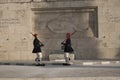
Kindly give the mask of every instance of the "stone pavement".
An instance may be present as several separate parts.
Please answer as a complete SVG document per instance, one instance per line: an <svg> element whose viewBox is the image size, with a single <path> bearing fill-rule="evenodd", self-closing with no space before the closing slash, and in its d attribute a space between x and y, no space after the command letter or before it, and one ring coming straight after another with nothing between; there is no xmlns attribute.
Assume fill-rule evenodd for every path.
<svg viewBox="0 0 120 80"><path fill-rule="evenodd" d="M70 66L66 66L60 65L65 62L64 61L60 61L56 60L58 61L42 61L47 65L43 67L35 66L34 67L35 63L34 61L4 61L0 62L0 80L120 80L120 76L119 78L120 72L120 61L113 61L93 60L83 60L73 61L73 64Z"/></svg>
<svg viewBox="0 0 120 80"><path fill-rule="evenodd" d="M0 78L0 80L120 80L120 77L84 77L78 78L80 77L73 78L75 77L72 77L68 78Z"/></svg>
<svg viewBox="0 0 120 80"><path fill-rule="evenodd" d="M15 80L19 79L26 80L57 80L55 79L60 80L120 80L120 76L119 78L120 72L120 65L119 67L107 66L108 67L100 66L72 66L74 65L70 66L54 65L48 65L43 67L39 66L23 66L7 65L0 65L0 79L4 80L5 78L9 78L14 80L15 78Z"/></svg>

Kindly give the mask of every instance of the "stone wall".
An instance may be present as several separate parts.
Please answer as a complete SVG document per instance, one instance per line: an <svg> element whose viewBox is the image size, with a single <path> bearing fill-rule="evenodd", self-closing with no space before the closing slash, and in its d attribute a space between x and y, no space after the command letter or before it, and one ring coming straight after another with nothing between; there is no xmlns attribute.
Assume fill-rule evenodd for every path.
<svg viewBox="0 0 120 80"><path fill-rule="evenodd" d="M119 16L120 10L119 12L120 4L119 6L120 0L0 0L0 60L33 60L35 56L32 52L33 44L32 46L33 36L29 33L31 32L35 32L39 34L39 39L45 44L44 48L42 48L44 55L44 59L49 59L49 54L53 53L57 53L59 54L64 52L60 50L61 46L60 43L64 40L66 31L67 32L75 32L72 36L72 45L75 51L75 58L78 59L120 59L120 14Z"/></svg>
<svg viewBox="0 0 120 80"><path fill-rule="evenodd" d="M31 27L30 18L31 14L29 13L31 13L30 8L30 4L26 3L7 3L5 4L0 4L0 59L3 60L12 60L27 59L31 57L30 50L31 50L30 47L31 46L30 43L31 38L30 37L30 32L31 28L30 25Z"/></svg>

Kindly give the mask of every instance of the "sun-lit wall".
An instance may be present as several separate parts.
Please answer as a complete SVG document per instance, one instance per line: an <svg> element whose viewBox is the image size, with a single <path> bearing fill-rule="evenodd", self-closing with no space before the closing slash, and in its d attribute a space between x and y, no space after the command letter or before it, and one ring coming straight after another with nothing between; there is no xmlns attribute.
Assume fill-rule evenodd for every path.
<svg viewBox="0 0 120 80"><path fill-rule="evenodd" d="M63 53L63 51L61 51L61 45L60 43L64 40L66 32L75 32L71 37L72 41L72 45L75 51L75 59L87 59L85 60L92 59L120 59L120 14L119 16L120 10L119 12L120 4L119 6L120 0L0 0L0 60L34 60L35 55L33 54L32 53L33 46L32 42L34 38L31 34L31 32L40 34L39 35L39 39L45 44L44 48L42 48L43 52L43 57L48 60L51 53Z"/></svg>

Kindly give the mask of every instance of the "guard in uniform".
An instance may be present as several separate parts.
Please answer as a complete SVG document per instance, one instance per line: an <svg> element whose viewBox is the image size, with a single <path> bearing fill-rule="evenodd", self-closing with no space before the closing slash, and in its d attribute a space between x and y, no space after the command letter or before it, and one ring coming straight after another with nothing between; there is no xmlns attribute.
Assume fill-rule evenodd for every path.
<svg viewBox="0 0 120 80"><path fill-rule="evenodd" d="M35 53L36 55L35 61L37 62L37 66L42 65L44 64L41 63L42 59L42 54L41 47L43 47L44 46L42 42L39 42L41 41L37 38L38 34L36 34L36 33L32 35L34 36L33 45L34 47L32 53Z"/></svg>
<svg viewBox="0 0 120 80"><path fill-rule="evenodd" d="M71 35L68 31L68 33L66 33L66 38L61 44L65 45L64 46L64 55L66 63L66 65L70 65L70 59L69 54L74 51L72 47L71 46L71 37L70 39Z"/></svg>

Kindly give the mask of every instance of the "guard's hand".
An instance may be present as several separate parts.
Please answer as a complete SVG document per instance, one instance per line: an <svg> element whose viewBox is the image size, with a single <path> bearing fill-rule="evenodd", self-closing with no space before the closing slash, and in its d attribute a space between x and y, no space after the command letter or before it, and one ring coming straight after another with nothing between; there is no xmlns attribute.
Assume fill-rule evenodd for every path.
<svg viewBox="0 0 120 80"><path fill-rule="evenodd" d="M64 41L63 43L62 41L61 44L65 45Z"/></svg>

